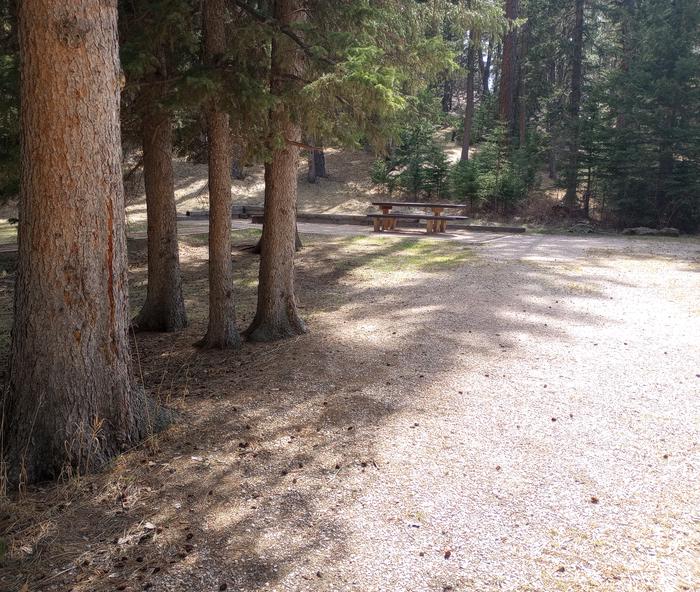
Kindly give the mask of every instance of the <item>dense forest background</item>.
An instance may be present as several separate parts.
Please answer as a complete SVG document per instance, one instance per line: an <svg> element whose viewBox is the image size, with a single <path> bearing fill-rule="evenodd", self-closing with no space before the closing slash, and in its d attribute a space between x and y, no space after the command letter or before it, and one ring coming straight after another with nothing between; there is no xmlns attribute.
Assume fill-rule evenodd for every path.
<svg viewBox="0 0 700 592"><path fill-rule="evenodd" d="M304 51L304 73L288 91L298 95L292 116L302 124L304 146L340 145L376 151L381 157L373 169L373 180L391 190L468 201L474 210L510 214L522 206L543 172L563 191L562 212L574 217L592 217L610 226L675 226L685 231L697 230L700 219L700 33L700 11L693 0L441 0L406 2L383 1L310 2L307 18L285 31ZM270 38L278 25L268 16L266 2L228 2L234 18L227 22L223 50L215 65L204 60L201 3L185 0L153 0L146 2L119 1L121 58L124 75L122 129L127 154L141 146L143 116L156 128L165 121L176 153L193 158L203 155L205 132L202 104L215 94L230 115L236 164L265 160L266 114L275 99L268 81ZM19 148L18 51L15 1L0 3L0 191L6 200L18 193ZM463 145L461 163L452 168L432 140L436 128L451 125L457 129L453 139Z"/></svg>

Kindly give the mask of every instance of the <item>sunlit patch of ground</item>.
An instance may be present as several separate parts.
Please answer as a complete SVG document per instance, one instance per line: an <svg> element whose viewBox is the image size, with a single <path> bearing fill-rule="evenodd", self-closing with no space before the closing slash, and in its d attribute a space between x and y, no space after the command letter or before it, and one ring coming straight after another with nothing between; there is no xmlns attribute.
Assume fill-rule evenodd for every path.
<svg viewBox="0 0 700 592"><path fill-rule="evenodd" d="M372 200L382 196L371 182L370 175L371 167L375 157L369 153L361 151L351 151L329 148L325 150L328 178L320 178L313 185L306 180L307 166L305 159L299 159L298 207L301 212L348 214L364 213L375 210L370 204ZM208 210L207 166L186 161L181 158L174 161L176 206L178 213L184 215L186 211ZM232 184L232 196L234 205L262 205L264 201L264 172L262 164L246 168L246 177L242 180L234 180ZM145 222L146 215L145 198L141 171L131 177L127 186L127 219L131 227Z"/></svg>
<svg viewBox="0 0 700 592"><path fill-rule="evenodd" d="M11 244L17 241L17 223L10 223L8 219L0 219L0 245L5 244Z"/></svg>

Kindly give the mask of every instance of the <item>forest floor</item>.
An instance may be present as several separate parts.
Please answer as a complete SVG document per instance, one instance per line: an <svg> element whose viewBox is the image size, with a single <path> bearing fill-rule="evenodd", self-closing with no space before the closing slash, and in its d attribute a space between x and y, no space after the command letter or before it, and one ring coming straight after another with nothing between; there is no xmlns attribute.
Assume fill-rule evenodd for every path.
<svg viewBox="0 0 700 592"><path fill-rule="evenodd" d="M298 293L309 334L274 344L245 344L240 352L202 352L191 346L206 328L206 235L183 236L182 259L190 328L175 335L140 334L135 343L136 374L150 393L180 414L175 425L119 459L101 473L30 492L1 509L0 590L307 591L647 591L700 589L700 342L700 240L530 236L464 235L463 240L369 234L337 236L306 234L298 260ZM239 326L249 323L254 311L257 257L238 247L234 253ZM144 240L130 240L132 308L143 300L146 277ZM11 274L0 278L0 306L3 341L7 343L11 310ZM255 242L260 230L236 230L237 247ZM0 261L9 271L15 254L5 253Z"/></svg>
<svg viewBox="0 0 700 592"><path fill-rule="evenodd" d="M331 148L325 150L328 178L318 178L315 184L309 183L306 177L308 164L304 158L299 161L298 208L301 212L329 214L363 214L377 211L370 201L387 198L385 194L371 182L371 170L375 157L366 151ZM184 216L187 211L208 210L207 164L199 164L180 158L175 158L174 165L176 209L179 215ZM127 205L126 210L127 230L131 235L146 229L146 204L142 170L138 169L127 176L125 187ZM264 201L264 165L246 167L246 177L242 180L234 180L232 184L233 205L262 205ZM0 245L16 243L16 225L9 223L8 219L17 217L17 205L14 200L0 205ZM435 138L442 143L444 152L450 162L457 162L462 148L449 140L451 130L446 128L435 134ZM124 170L129 171L131 166L127 163Z"/></svg>

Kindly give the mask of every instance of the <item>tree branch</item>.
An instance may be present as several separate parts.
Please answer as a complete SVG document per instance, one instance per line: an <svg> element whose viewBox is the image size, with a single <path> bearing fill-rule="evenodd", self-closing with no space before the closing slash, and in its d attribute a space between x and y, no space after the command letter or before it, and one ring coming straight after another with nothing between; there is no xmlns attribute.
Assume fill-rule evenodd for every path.
<svg viewBox="0 0 700 592"><path fill-rule="evenodd" d="M266 15L258 10L252 7L242 0L231 0L233 4L243 10L259 22L272 27L276 30L282 33L291 39L304 51L307 56L322 62L328 65L335 66L336 62L328 58L314 54L310 46L305 43L289 26L281 24L279 21Z"/></svg>
<svg viewBox="0 0 700 592"><path fill-rule="evenodd" d="M285 142L291 145L311 151L318 152L322 152L323 148L316 147L310 145L285 138Z"/></svg>

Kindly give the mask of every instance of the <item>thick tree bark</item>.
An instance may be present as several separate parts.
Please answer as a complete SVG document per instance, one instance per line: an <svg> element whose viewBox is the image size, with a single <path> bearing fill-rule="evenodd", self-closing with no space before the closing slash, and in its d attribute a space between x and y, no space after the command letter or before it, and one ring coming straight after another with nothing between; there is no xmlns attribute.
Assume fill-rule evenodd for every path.
<svg viewBox="0 0 700 592"><path fill-rule="evenodd" d="M22 162L19 244L10 382L2 403L4 452L11 484L28 483L94 469L142 438L159 421L155 408L149 408L143 391L132 383L128 336L128 300L126 250L119 119L119 71L116 0L75 0L68 5L48 0L20 2Z"/></svg>
<svg viewBox="0 0 700 592"><path fill-rule="evenodd" d="M231 257L231 160L232 150L230 136L229 115L221 109L215 99L211 99L206 109L208 141L209 223L209 319L207 332L200 345L206 348L230 348L240 346L241 338L235 326L235 313L233 289L233 273ZM226 0L206 0L204 4L205 50L207 63L212 67L218 64L226 49L225 22Z"/></svg>
<svg viewBox="0 0 700 592"><path fill-rule="evenodd" d="M475 57L476 53L475 49L475 45L478 41L479 35L475 34L474 31L470 31L467 52L467 62L466 99L464 121L464 127L460 160L466 162L469 158L469 152L471 144L472 127L474 111L474 85Z"/></svg>
<svg viewBox="0 0 700 592"><path fill-rule="evenodd" d="M569 105L569 121L568 160L566 174L566 191L563 204L572 211L577 205L579 135L579 117L581 97L582 74L583 38L584 14L584 0L575 0L575 22L573 36L572 68L571 91Z"/></svg>
<svg viewBox="0 0 700 592"><path fill-rule="evenodd" d="M528 50L529 32L529 25L525 24L521 29L520 38L520 48L518 56L518 72L517 95L518 99L517 103L518 111L518 127L519 145L521 148L525 146L527 141L527 98L525 86L525 82L527 77L526 66L526 59Z"/></svg>
<svg viewBox="0 0 700 592"><path fill-rule="evenodd" d="M296 229L297 169L299 148L295 145L301 141L301 128L291 117L288 106L281 100L270 112L270 128L275 136L271 138L272 155L270 161L265 166L265 201L264 224L262 237L257 310L254 320L246 332L249 340L256 341L269 341L293 336L306 332L306 327L298 313L294 283L294 260ZM303 57L297 45L283 34L273 38L271 62L271 93L275 96L282 97L293 89L290 85L303 74ZM276 0L274 17L280 23L287 26L306 18L300 0Z"/></svg>
<svg viewBox="0 0 700 592"><path fill-rule="evenodd" d="M174 192L174 181L172 161L172 124L169 113L158 106L158 97L151 92L146 92L143 97L142 132L143 161L148 223L148 283L146 300L139 314L133 322L135 329L153 331L174 331L184 328L187 324L182 288L177 233L177 217Z"/></svg>
<svg viewBox="0 0 700 592"><path fill-rule="evenodd" d="M298 225L295 228L295 250L296 252L300 251L303 247L303 243L298 230ZM262 239L259 239L255 246L252 248L251 252L258 255L261 253Z"/></svg>
<svg viewBox="0 0 700 592"><path fill-rule="evenodd" d="M505 36L503 46L503 53L501 63L500 85L499 92L499 116L501 120L507 124L509 132L513 132L514 124L515 109L514 102L515 81L516 67L516 49L517 31L512 27ZM506 0L506 17L511 21L517 19L518 15L518 0Z"/></svg>

